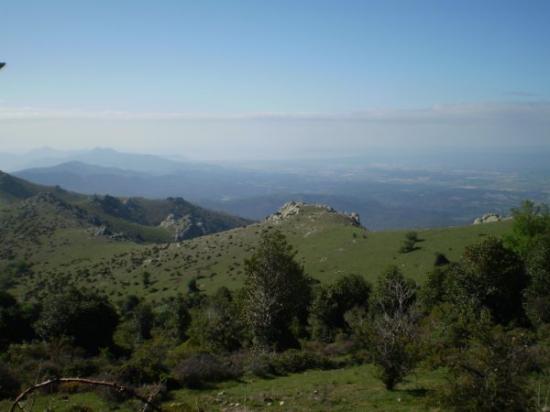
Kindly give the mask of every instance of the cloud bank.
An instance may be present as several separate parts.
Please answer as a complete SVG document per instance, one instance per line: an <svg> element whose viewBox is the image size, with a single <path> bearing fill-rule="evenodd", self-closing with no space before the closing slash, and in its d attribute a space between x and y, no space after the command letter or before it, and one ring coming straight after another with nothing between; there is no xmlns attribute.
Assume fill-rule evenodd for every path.
<svg viewBox="0 0 550 412"><path fill-rule="evenodd" d="M387 108L371 109L340 113L318 113L300 112L296 113L274 112L241 113L229 114L178 112L133 112L106 110L98 111L89 111L78 109L54 109L30 107L10 107L0 105L0 120L94 119L117 120L252 120L308 120L331 121L400 122L435 122L481 120L490 120L501 117L507 117L511 115L522 116L547 117L550 113L550 102L542 101L525 103L491 103L441 104L426 108L414 109L397 109Z"/></svg>
<svg viewBox="0 0 550 412"><path fill-rule="evenodd" d="M233 114L166 112L138 112L67 110L59 109L0 107L0 146L5 149L26 149L47 145L62 149L80 149L98 146L106 146L124 150L178 154L203 158L258 158L300 156L314 153L329 154L354 154L377 147L419 150L436 147L501 147L550 146L550 101L533 102L441 104L426 108L412 109L381 108L342 113L237 113Z"/></svg>

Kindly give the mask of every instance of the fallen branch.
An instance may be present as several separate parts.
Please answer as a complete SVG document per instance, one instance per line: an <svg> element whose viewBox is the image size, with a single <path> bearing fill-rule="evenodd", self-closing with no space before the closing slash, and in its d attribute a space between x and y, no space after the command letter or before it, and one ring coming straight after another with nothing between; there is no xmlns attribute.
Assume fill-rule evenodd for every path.
<svg viewBox="0 0 550 412"><path fill-rule="evenodd" d="M19 394L11 406L9 412L15 412L17 407L24 412L24 408L19 403L29 394L39 389L47 387L59 383L73 382L87 385L109 387L121 393L125 393L131 397L139 400L145 404L144 411L151 409L155 411L161 412L161 409L152 402L154 398L159 392L159 391L146 398L138 394L132 389L113 382L79 378L56 378L42 382L29 387Z"/></svg>

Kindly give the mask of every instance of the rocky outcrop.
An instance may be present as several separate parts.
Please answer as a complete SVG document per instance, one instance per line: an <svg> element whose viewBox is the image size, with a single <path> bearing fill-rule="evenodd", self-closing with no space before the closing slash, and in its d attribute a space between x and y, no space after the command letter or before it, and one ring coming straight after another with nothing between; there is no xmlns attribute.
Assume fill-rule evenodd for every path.
<svg viewBox="0 0 550 412"><path fill-rule="evenodd" d="M181 241L206 234L205 228L203 222L199 220L193 219L191 215L178 216L172 213L171 213L158 225L169 230L174 234L174 241Z"/></svg>
<svg viewBox="0 0 550 412"><path fill-rule="evenodd" d="M499 214L493 213L486 213L480 217L476 218L473 223L474 225L481 224L498 222L502 220L502 218Z"/></svg>
<svg viewBox="0 0 550 412"><path fill-rule="evenodd" d="M336 214L345 217L354 226L361 226L359 214L355 213L348 214L340 213L330 206L322 204L310 204L302 202L292 201L286 203L276 212L266 218L266 222L272 223L276 224L287 220L290 218L313 210L331 214Z"/></svg>

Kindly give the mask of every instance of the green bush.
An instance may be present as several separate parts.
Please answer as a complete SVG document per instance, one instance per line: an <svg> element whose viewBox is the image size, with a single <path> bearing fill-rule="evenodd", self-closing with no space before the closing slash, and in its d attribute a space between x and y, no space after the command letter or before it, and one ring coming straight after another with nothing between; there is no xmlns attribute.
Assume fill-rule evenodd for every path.
<svg viewBox="0 0 550 412"><path fill-rule="evenodd" d="M16 377L12 370L9 369L8 366L1 362L0 363L0 399L9 398L15 397L18 393L21 385L19 381Z"/></svg>
<svg viewBox="0 0 550 412"><path fill-rule="evenodd" d="M526 289L524 295L525 299L524 303L524 307L528 317L532 324L538 327L544 324L550 324L550 234L538 239L531 250L527 259L527 270L529 277L529 285Z"/></svg>
<svg viewBox="0 0 550 412"><path fill-rule="evenodd" d="M229 352L234 351L240 348L244 339L243 334L243 325L240 319L239 309L235 303L229 290L222 288L217 293L202 304L200 308L192 310L192 320L188 332L191 342L209 352Z"/></svg>
<svg viewBox="0 0 550 412"><path fill-rule="evenodd" d="M160 338L155 338L144 343L138 347L132 355L130 359L125 362L121 365L115 368L114 373L118 381L124 382L136 385L140 385L150 383L156 383L160 381L169 374L168 366L166 365L169 343Z"/></svg>
<svg viewBox="0 0 550 412"><path fill-rule="evenodd" d="M482 326L471 341L466 351L457 352L454 356L449 358L451 378L442 396L444 405L450 410L480 412L507 411L513 412L532 410L533 394L530 388L528 378L532 363L530 358L528 349L532 340L524 330L505 331L501 326L493 327Z"/></svg>
<svg viewBox="0 0 550 412"><path fill-rule="evenodd" d="M36 326L36 330L41 337L48 340L54 338L67 337L73 339L75 345L83 348L90 354L97 354L100 348L109 347L113 345L113 334L118 323L118 316L116 310L104 296L88 291L83 291L72 288L58 294L49 295L42 303L43 308Z"/></svg>
<svg viewBox="0 0 550 412"><path fill-rule="evenodd" d="M340 278L334 284L319 287L311 306L309 320L312 338L316 339L323 342L333 342L336 337L339 333L349 334L351 331L344 317L345 313L355 307L364 308L368 308L371 289L370 284L364 280L364 278L358 275L349 275Z"/></svg>
<svg viewBox="0 0 550 412"><path fill-rule="evenodd" d="M243 372L233 364L224 359L220 358L208 353L197 353L178 363L172 370L172 377L183 386L191 388L201 388L209 383L238 378Z"/></svg>
<svg viewBox="0 0 550 412"><path fill-rule="evenodd" d="M312 352L302 351L294 349L291 349L274 356L271 361L272 365L272 370L279 375L284 375L290 373L296 373L311 369L329 369L333 368L335 364L326 357Z"/></svg>

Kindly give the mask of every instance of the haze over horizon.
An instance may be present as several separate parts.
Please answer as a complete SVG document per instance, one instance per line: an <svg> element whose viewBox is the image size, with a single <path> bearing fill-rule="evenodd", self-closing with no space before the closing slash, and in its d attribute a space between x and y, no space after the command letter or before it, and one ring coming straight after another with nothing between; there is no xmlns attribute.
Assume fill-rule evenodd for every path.
<svg viewBox="0 0 550 412"><path fill-rule="evenodd" d="M461 2L420 1L416 3L350 0L343 2L283 2L278 4L218 2L102 2L102 6L64 1L21 1L4 5L1 12L5 19L0 31L2 42L0 60L8 62L0 74L0 143L3 151L21 151L46 146L67 151L103 146L121 150L209 159L276 158L359 154L377 150L473 149L550 147L550 100L549 3L544 1L519 2L515 1Z"/></svg>

